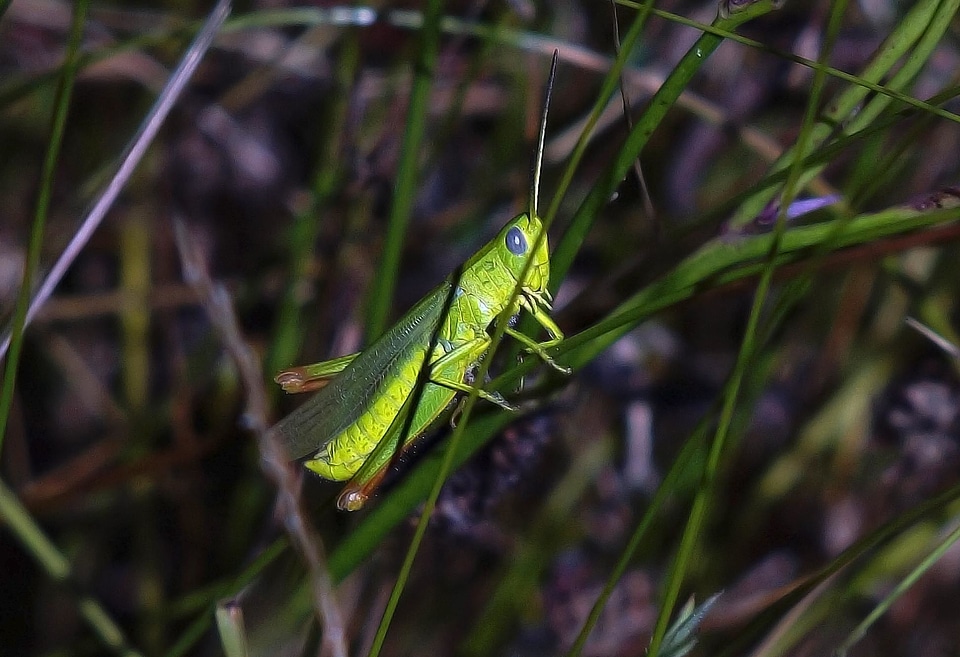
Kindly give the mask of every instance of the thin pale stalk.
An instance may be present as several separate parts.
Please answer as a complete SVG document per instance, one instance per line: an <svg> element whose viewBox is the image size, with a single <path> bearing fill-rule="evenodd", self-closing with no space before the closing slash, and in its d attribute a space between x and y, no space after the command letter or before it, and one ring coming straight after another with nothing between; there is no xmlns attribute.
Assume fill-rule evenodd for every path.
<svg viewBox="0 0 960 657"><path fill-rule="evenodd" d="M347 652L344 626L335 593L334 585L328 568L324 544L307 519L300 505L299 482L288 463L286 451L269 429L267 418L268 406L262 382L263 376L255 351L244 341L226 289L211 280L203 256L184 223L179 220L175 225L177 242L186 281L194 287L211 322L219 332L225 347L232 358L245 388L247 424L256 437L264 471L276 485L278 514L283 518L292 542L308 564L316 609L323 629L324 645L333 657L347 657Z"/></svg>
<svg viewBox="0 0 960 657"><path fill-rule="evenodd" d="M231 0L219 0L168 82L144 120L129 146L121 157L120 166L103 193L83 220L80 227L33 297L25 316L24 327L30 324L43 305L49 298L69 268L91 237L132 175L196 69L230 11ZM11 332L7 332L0 342L0 358L4 355L10 345Z"/></svg>

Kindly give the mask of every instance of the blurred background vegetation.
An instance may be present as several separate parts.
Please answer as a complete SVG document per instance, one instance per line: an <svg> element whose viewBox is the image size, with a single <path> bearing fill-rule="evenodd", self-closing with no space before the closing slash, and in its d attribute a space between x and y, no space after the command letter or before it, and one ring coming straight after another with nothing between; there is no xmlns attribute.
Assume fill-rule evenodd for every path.
<svg viewBox="0 0 960 657"><path fill-rule="evenodd" d="M203 22L217 14L211 2L18 0L0 3L0 317L13 335L0 404L0 654L16 655L370 654L380 627L388 655L680 655L687 646L663 636L684 601L722 595L683 629L698 625L696 655L957 655L959 646L960 388L957 381L960 46L957 0L753 3L464 2L349 8L326 3L236 2L209 47L191 46ZM338 486L304 475L299 507L277 502L277 484L293 495L299 470L277 461L263 429L303 401L280 394L271 377L278 369L358 351L527 205L543 92L554 48L560 57L547 134L540 210L550 224L556 320L569 338L552 352L575 371L568 379L531 368L517 396L518 367L507 346L493 363L494 385L525 405L515 416L481 405L461 426L457 462L427 523L418 513L440 471L447 430L430 437L367 509L351 515L334 510ZM79 253L19 340L25 303L69 244ZM380 622L412 545L417 552L390 625ZM163 90L188 54L201 57L181 93ZM153 116L161 129L142 156L130 152L140 125ZM105 190L122 164L137 165L114 201ZM89 236L79 228L99 202L109 211ZM151 109L158 97L175 102L167 115Z"/></svg>

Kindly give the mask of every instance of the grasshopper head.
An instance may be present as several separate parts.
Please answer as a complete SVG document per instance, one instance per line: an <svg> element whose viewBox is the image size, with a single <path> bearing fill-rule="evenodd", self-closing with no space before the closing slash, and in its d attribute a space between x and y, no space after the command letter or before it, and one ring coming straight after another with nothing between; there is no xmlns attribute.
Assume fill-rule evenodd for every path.
<svg viewBox="0 0 960 657"><path fill-rule="evenodd" d="M498 236L499 246L497 252L503 265L510 273L515 281L519 281L528 258L532 261L521 284L524 291L539 295L546 291L549 278L549 253L546 235L540 236L543 231L543 225L538 217L523 213L508 223Z"/></svg>

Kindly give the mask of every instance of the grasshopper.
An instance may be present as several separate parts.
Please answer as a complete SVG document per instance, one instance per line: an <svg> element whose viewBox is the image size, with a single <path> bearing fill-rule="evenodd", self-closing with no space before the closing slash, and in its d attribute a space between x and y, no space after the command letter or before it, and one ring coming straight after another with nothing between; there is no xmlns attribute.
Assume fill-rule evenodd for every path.
<svg viewBox="0 0 960 657"><path fill-rule="evenodd" d="M536 208L547 111L556 63L555 53L541 122L529 211L514 217L496 236L403 316L395 325L363 351L327 361L283 370L274 379L288 392L318 391L313 398L275 425L274 430L292 459L306 459L304 465L324 479L349 482L337 500L341 510L359 510L377 487L397 454L411 446L453 403L458 394L471 392L470 376L491 345L490 329L500 318L513 318L523 308L545 329L550 339L539 343L508 325L504 331L556 370L567 373L545 351L563 340L563 333L549 316L552 300L547 288L550 268L548 243ZM516 410L498 394L478 389L478 396L505 409Z"/></svg>

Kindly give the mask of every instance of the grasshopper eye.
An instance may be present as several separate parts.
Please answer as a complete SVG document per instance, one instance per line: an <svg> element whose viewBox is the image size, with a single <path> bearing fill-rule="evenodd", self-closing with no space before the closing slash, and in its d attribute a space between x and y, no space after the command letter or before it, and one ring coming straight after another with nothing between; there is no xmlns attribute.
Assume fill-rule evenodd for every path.
<svg viewBox="0 0 960 657"><path fill-rule="evenodd" d="M508 250L513 254L519 256L524 254L527 249L527 243L525 237L519 228L513 226L507 233L505 237L505 244Z"/></svg>

